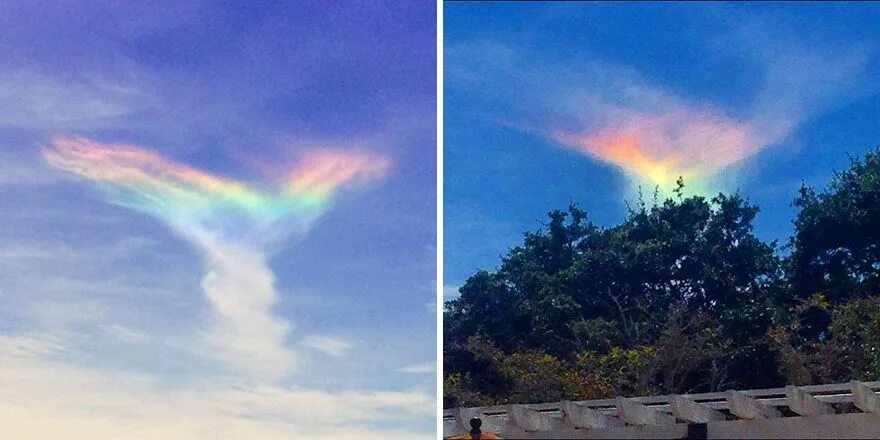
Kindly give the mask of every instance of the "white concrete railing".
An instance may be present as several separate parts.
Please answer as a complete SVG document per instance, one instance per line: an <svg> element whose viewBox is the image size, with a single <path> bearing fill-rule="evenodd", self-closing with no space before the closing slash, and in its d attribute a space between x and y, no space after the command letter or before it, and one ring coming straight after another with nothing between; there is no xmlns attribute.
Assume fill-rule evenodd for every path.
<svg viewBox="0 0 880 440"><path fill-rule="evenodd" d="M791 437L814 438L880 438L880 382L852 382L848 383L802 386L789 386L782 388L690 394L590 400L586 401L507 405L449 409L444 411L444 437L460 435L469 432L469 420L474 417L482 419L482 432L493 432L509 438L690 438L688 425L705 423L703 438L752 437L773 436L778 430L780 438ZM852 403L854 413L837 414L832 404Z"/></svg>

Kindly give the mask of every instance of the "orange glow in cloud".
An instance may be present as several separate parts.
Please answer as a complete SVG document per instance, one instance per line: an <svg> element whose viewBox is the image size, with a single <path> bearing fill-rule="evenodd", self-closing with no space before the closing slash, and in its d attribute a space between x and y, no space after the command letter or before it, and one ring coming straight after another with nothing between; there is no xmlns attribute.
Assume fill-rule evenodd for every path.
<svg viewBox="0 0 880 440"><path fill-rule="evenodd" d="M58 137L42 151L48 163L55 167L92 180L105 191L111 202L159 217L179 226L217 228L219 223L229 230L216 232L245 231L252 224L262 225L287 221L293 224L309 224L327 209L335 191L343 185L353 182L366 182L382 176L389 169L390 161L387 157L363 151L318 150L302 156L294 163L277 165L285 170L282 179L272 179L254 183L217 175L164 157L153 151L134 145L104 144L81 137Z"/></svg>
<svg viewBox="0 0 880 440"><path fill-rule="evenodd" d="M310 192L325 193L353 178L370 179L383 175L387 170L390 164L388 159L371 154L355 151L323 150L325 151L315 151L303 156L289 174L289 186L291 190L298 192Z"/></svg>
<svg viewBox="0 0 880 440"><path fill-rule="evenodd" d="M551 138L568 147L587 154L601 161L618 166L631 177L666 189L670 188L678 177L683 177L685 181L699 185L707 178L754 154L766 143L754 135L754 130L748 125L710 111L679 106L664 112L643 112L629 109L607 108L602 113L602 122L592 128L576 132L557 130L551 132Z"/></svg>

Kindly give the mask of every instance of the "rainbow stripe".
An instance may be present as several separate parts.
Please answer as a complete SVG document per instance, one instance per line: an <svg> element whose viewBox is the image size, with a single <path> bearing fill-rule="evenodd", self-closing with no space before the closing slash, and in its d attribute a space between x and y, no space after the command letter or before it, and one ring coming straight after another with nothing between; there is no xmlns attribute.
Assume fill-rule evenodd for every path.
<svg viewBox="0 0 880 440"><path fill-rule="evenodd" d="M81 137L54 137L51 147L44 147L42 152L49 165L95 181L111 202L164 219L175 226L232 236L254 232L254 228L266 227L289 221L306 226L328 208L332 193L345 183L377 178L386 172L390 164L388 158L361 151L316 151L306 154L280 178L268 185L257 185L219 176L167 159L156 153L135 145L103 144Z"/></svg>

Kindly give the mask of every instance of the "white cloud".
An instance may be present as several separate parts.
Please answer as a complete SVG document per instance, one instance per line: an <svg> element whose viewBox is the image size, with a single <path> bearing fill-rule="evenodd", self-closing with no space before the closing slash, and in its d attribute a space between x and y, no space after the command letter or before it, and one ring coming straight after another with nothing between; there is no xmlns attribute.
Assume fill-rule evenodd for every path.
<svg viewBox="0 0 880 440"><path fill-rule="evenodd" d="M114 127L119 127L121 117L150 107L155 99L132 87L118 84L95 76L78 78L74 80L64 80L47 76L37 72L17 71L15 72L0 72L0 119L6 125L35 129L74 129L99 128L112 123Z"/></svg>
<svg viewBox="0 0 880 440"><path fill-rule="evenodd" d="M283 344L290 327L285 319L272 315L271 310L278 296L274 286L274 277L262 253L249 247L236 245L211 238L191 237L204 249L208 271L202 281L202 288L214 311L213 328L205 335L208 346L205 354L216 357L235 370L258 375L265 378L280 379L293 369L295 361L295 354Z"/></svg>
<svg viewBox="0 0 880 440"><path fill-rule="evenodd" d="M417 391L384 391L354 390L335 392L275 386L263 386L229 382L220 377L204 377L201 383L178 388L149 375L122 371L100 370L73 365L59 361L65 351L55 338L43 336L0 336L0 413L3 417L3 432L8 438L174 439L252 438L257 439L295 438L300 439L431 439L433 435L400 429L414 419L426 419L433 416L435 405L433 396Z"/></svg>
<svg viewBox="0 0 880 440"><path fill-rule="evenodd" d="M0 260L16 261L29 260L43 260L62 261L74 263L88 259L94 260L98 258L110 261L131 257L143 252L148 251L150 247L156 245L157 241L144 237L126 237L107 244L74 246L63 243L55 243L51 244L32 242L20 242L6 243L0 251Z"/></svg>
<svg viewBox="0 0 880 440"><path fill-rule="evenodd" d="M352 348L352 344L348 342L338 338L326 336L313 335L309 335L304 337L301 343L304 346L317 350L334 357L342 357Z"/></svg>
<svg viewBox="0 0 880 440"><path fill-rule="evenodd" d="M12 357L29 358L60 353L64 350L61 338L55 335L10 336L0 334L0 354L5 358Z"/></svg>
<svg viewBox="0 0 880 440"><path fill-rule="evenodd" d="M107 325L103 325L99 327L100 329L110 336L122 342L130 344L136 344L146 342L152 339L152 337L143 331L119 324L109 324Z"/></svg>
<svg viewBox="0 0 880 440"><path fill-rule="evenodd" d="M423 362L425 363L413 364L407 365L402 367L397 370L398 372L414 374L430 374L436 372L436 362Z"/></svg>

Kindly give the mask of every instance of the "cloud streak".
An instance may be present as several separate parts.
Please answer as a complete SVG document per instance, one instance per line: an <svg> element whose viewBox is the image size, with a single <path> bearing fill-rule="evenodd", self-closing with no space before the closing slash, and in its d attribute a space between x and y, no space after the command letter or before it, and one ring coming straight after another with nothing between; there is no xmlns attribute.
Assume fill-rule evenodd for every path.
<svg viewBox="0 0 880 440"><path fill-rule="evenodd" d="M60 128L102 128L113 124L118 128L123 118L148 109L156 105L156 98L148 95L135 87L123 85L95 76L63 81L34 71L0 71L0 109L1 125L33 129Z"/></svg>
<svg viewBox="0 0 880 440"><path fill-rule="evenodd" d="M268 183L254 184L220 176L170 160L148 149L133 145L103 144L84 138L56 137L50 146L43 148L43 156L50 165L92 181L100 188L110 202L158 218L201 251L206 271L201 286L214 314L212 328L203 336L207 345L203 353L218 359L233 371L271 380L283 378L295 365L294 353L283 344L291 325L287 321L273 315L271 310L278 298L274 276L267 264L270 247L287 238L304 234L318 217L329 208L334 193L347 184L367 182L384 174L390 165L387 158L360 151L315 151L306 155Z"/></svg>
<svg viewBox="0 0 880 440"><path fill-rule="evenodd" d="M413 374L432 374L436 372L436 362L429 362L431 361L422 363L406 365L399 368L397 371L402 373Z"/></svg>
<svg viewBox="0 0 880 440"><path fill-rule="evenodd" d="M352 348L352 344L341 339L327 336L310 335L303 338L302 345L322 352L331 356L338 357L343 357Z"/></svg>

